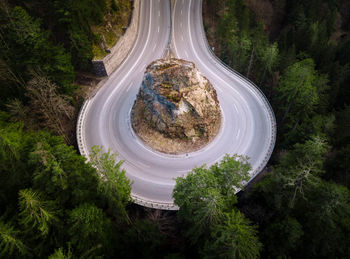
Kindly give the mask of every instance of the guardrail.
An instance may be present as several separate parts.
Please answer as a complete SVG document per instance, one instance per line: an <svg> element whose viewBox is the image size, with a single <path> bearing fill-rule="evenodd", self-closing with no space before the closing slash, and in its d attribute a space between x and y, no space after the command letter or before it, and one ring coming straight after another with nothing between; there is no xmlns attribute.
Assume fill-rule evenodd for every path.
<svg viewBox="0 0 350 259"><path fill-rule="evenodd" d="M81 155L87 158L87 163L89 160L89 152L88 152L84 141L83 134L83 129L86 112L91 99L87 99L83 104L78 116L78 120L76 129L78 146ZM139 205L144 206L151 208L169 210L178 210L178 207L172 203L169 203L155 202L136 195L135 194L131 194L131 199L132 197L133 202Z"/></svg>
<svg viewBox="0 0 350 259"><path fill-rule="evenodd" d="M200 21L203 39L204 42L212 58L220 64L221 64L225 70L237 76L244 81L246 81L248 86L262 99L268 111L270 119L272 132L271 133L271 139L267 154L266 154L264 159L260 165L251 173L252 177L247 183L247 184L258 174L264 169L270 158L272 154L276 141L277 131L277 127L275 115L271 106L267 98L260 88L253 82L236 71L230 67L217 57L210 46L205 33L203 19L203 15L200 15L201 19ZM200 10L204 10L202 8L203 1L201 0L200 3Z"/></svg>
<svg viewBox="0 0 350 259"><path fill-rule="evenodd" d="M209 52L213 59L219 63L230 73L232 73L247 82L248 86L261 97L268 110L271 123L272 134L271 135L271 140L268 151L264 159L260 165L251 173L252 177L247 183L249 183L266 165L273 151L276 139L276 123L275 116L271 107L266 97L262 91L251 81L243 76L239 73L228 66L223 62L215 55L210 47L206 37L203 25L203 18L201 14L201 27L202 31L203 39ZM83 133L83 128L85 121L85 115L88 109L90 102L90 98L84 102L82 106L78 116L78 120L76 129L78 145L79 150L81 155L85 156L89 162L89 153L86 147L84 138ZM178 206L174 205L174 203L169 203L157 202L149 200L134 194L131 194L131 199L132 197L134 203L144 206L157 209L172 210L179 210ZM170 33L169 36L170 37L168 47L164 52L168 51L171 41L172 33ZM202 11L202 2L201 0L200 5ZM172 11L170 4L170 15ZM172 20L170 28L172 31Z"/></svg>
<svg viewBox="0 0 350 259"><path fill-rule="evenodd" d="M76 128L77 142L79 151L82 156L86 157L88 163L89 159L90 160L89 156L89 152L87 149L84 138L83 129L85 122L85 116L89 106L91 99L89 98L85 100L80 110L78 117ZM133 202L139 205L144 206L151 208L169 210L178 210L178 206L174 205L174 203L155 202L134 194L131 194L131 199L132 197ZM165 55L168 50L168 48L167 48L164 53ZM171 13L171 6L170 8L170 15ZM169 39L169 46L171 39ZM124 59L122 63L126 60L127 59ZM171 34L169 34L169 37L171 37ZM139 23L141 22L139 18ZM139 14L140 16L140 11Z"/></svg>
<svg viewBox="0 0 350 259"><path fill-rule="evenodd" d="M90 99L86 99L88 100L85 100L81 108L79 113L78 118L76 129L77 140L78 146L79 151L81 155L86 157L88 162L89 160L89 154L90 153L86 152L86 147L85 145L82 131L85 118L85 113L90 101Z"/></svg>
<svg viewBox="0 0 350 259"><path fill-rule="evenodd" d="M146 199L142 197L137 196L132 194L131 196L133 200L133 202L139 205L151 208L167 210L177 210L180 208L177 206L173 204L175 203L168 203L156 202L149 200Z"/></svg>

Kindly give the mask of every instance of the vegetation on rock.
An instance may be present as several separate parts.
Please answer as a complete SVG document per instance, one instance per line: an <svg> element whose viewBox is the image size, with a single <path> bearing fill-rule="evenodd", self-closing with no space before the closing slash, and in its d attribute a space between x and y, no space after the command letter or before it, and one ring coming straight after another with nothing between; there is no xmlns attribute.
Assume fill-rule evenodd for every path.
<svg viewBox="0 0 350 259"><path fill-rule="evenodd" d="M144 78L139 93L132 109L131 118L133 128L138 135L150 146L160 151L168 153L183 153L197 150L202 147L214 138L220 128L221 120L221 112L215 89L205 77L198 71L193 63L184 60L174 59L167 60L157 60L153 62L147 67Z"/></svg>

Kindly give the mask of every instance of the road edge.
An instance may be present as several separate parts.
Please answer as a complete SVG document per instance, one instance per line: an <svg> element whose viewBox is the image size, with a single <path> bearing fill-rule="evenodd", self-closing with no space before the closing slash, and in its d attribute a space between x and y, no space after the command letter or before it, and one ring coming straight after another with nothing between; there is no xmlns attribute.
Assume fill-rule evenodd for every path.
<svg viewBox="0 0 350 259"><path fill-rule="evenodd" d="M78 117L76 128L77 143L79 151L82 156L86 158L86 162L89 162L90 158L89 157L89 152L86 147L84 138L83 129L85 122L85 114L87 113L92 96L85 100L79 112ZM139 205L147 207L156 209L171 210L177 210L180 208L173 203L157 202L150 200L146 199L143 197L131 193L131 198L133 202ZM118 66L120 66L126 60L134 46L136 41L139 30L137 30L137 34L130 49L130 50L123 60ZM140 2L139 5L138 15L140 16L141 2L140 0L134 0ZM105 80L101 81L102 86L97 88L99 89L104 85ZM139 18L138 20L139 24L141 22ZM171 14L171 9L170 12Z"/></svg>
<svg viewBox="0 0 350 259"><path fill-rule="evenodd" d="M139 29L140 12L141 0L134 0L133 5L133 10L130 24L126 31L120 38L116 43L116 44L109 49L110 53L101 59L92 59L92 64L96 75L101 76L110 76L124 61L130 53L136 41Z"/></svg>
<svg viewBox="0 0 350 259"><path fill-rule="evenodd" d="M263 171L267 164L273 152L275 146L277 134L277 127L276 118L273 110L267 98L260 88L253 82L249 79L245 77L226 64L219 58L215 54L211 48L207 39L206 34L204 29L203 16L203 9L202 5L204 0L200 0L201 18L200 22L202 31L203 39L210 55L216 61L225 69L229 72L237 76L241 79L246 82L250 89L258 95L263 101L268 111L270 119L272 132L271 139L267 154L266 154L264 159L260 165L251 173L252 176L249 181L245 183L245 186L249 184L259 173Z"/></svg>

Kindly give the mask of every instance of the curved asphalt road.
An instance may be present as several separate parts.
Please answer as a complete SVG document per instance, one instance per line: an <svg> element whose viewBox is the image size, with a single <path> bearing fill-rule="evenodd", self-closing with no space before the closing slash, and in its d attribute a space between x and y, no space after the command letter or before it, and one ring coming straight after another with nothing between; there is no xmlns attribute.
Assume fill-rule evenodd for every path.
<svg viewBox="0 0 350 259"><path fill-rule="evenodd" d="M248 155L253 168L251 174L252 178L264 167L271 154L275 139L275 120L271 109L263 96L249 82L232 72L221 64L209 51L203 31L201 12L201 1L176 1L173 11L173 27L170 31L170 2L161 0L142 0L141 5L139 33L133 49L127 58L117 71L113 73L96 95L84 105L78 123L78 140L81 153L86 155L93 145L102 145L105 151L109 149L119 154L119 159L125 160L124 167L129 178L134 182L132 186L132 196L137 203L145 206L166 209L178 209L173 205L172 192L175 183L174 178L181 176L195 167L205 163L209 165L219 161L227 153ZM130 111L141 83L146 66L154 60L163 56L166 50L171 30L173 35L172 50L177 56L194 62L198 68L212 83L216 89L224 116L223 124L217 137L207 146L199 151L183 155L166 155L153 150L146 146L135 136L130 125Z"/></svg>

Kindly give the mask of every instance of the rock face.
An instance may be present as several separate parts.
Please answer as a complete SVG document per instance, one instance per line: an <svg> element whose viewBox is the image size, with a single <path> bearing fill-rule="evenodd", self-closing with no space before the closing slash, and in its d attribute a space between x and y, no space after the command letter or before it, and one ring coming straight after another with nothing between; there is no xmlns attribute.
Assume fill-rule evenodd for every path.
<svg viewBox="0 0 350 259"><path fill-rule="evenodd" d="M161 152L178 154L198 150L214 138L220 128L221 120L221 113L217 96L216 91L207 79L198 71L193 63L188 61L176 59L171 59L165 60L161 59L153 62L147 67L138 95L131 112L131 121L133 129L140 138L153 148Z"/></svg>

